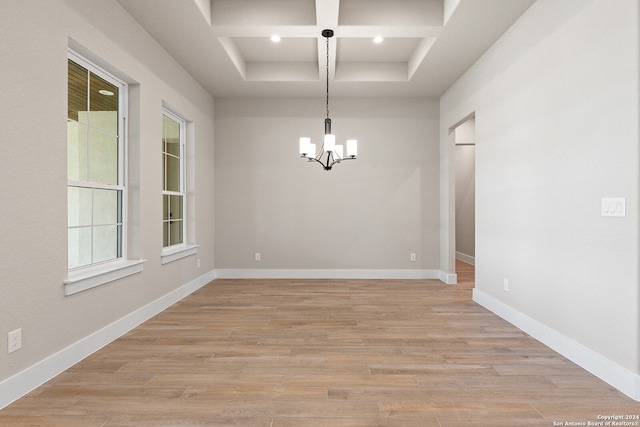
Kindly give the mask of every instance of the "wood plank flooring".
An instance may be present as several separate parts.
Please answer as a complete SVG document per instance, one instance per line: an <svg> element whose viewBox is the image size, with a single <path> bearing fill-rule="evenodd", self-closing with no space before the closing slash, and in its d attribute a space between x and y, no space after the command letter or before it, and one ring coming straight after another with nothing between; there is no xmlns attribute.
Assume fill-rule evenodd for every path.
<svg viewBox="0 0 640 427"><path fill-rule="evenodd" d="M517 425L553 427L553 423L598 421L598 415L640 414L640 405L471 301L472 279L450 286L436 281L298 280L216 280L1 411L0 426L231 426L264 427L431 427Z"/></svg>
<svg viewBox="0 0 640 427"><path fill-rule="evenodd" d="M458 287L468 287L473 288L475 284L475 267L472 265L462 261L456 259L456 268Z"/></svg>

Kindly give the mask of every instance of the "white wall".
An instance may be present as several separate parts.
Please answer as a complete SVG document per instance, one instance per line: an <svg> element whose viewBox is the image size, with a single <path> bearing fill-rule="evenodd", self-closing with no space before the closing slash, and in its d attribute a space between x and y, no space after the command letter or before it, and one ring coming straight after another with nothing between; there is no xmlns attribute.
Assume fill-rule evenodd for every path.
<svg viewBox="0 0 640 427"><path fill-rule="evenodd" d="M0 269L2 273L0 304L0 408L12 395L16 382L2 381L42 361L209 272L214 270L213 135L213 99L113 0L59 0L39 1L0 1L0 91L2 98L0 117L5 126L2 134L0 163L3 206L0 210ZM68 297L64 296L63 282L67 274L67 172L66 159L67 49L70 44L106 64L132 84L130 127L131 163L140 170L130 176L131 254L147 260L142 273ZM189 121L194 137L195 170L191 169L190 203L196 215L195 239L200 245L198 254L161 266L162 228L161 110L164 101ZM6 333L22 327L23 349L8 355ZM196 269L196 257L201 259L201 269Z"/></svg>
<svg viewBox="0 0 640 427"><path fill-rule="evenodd" d="M306 135L318 144L324 132L324 99L216 99L216 257L218 270L276 269L283 270L310 270L322 275L321 270L439 270L438 230L438 101L419 99L404 100L394 99L347 100L331 99L331 119L338 143L348 138L358 139L359 159L338 164L330 171L324 171L320 165L307 163L298 155L298 138ZM417 262L410 262L410 253L417 253ZM261 252L261 262L254 261L255 252Z"/></svg>
<svg viewBox="0 0 640 427"><path fill-rule="evenodd" d="M640 369L638 211L639 71L638 2L622 0L540 0L441 98L441 136L443 177L452 174L449 163L453 148L449 129L475 111L476 125L476 287L478 292L507 311L585 351L593 361L599 358L609 367L631 374L631 393L640 399ZM599 215L602 197L626 197L627 218L606 218ZM504 278L509 279L509 292L502 290ZM451 197L445 184L442 198Z"/></svg>

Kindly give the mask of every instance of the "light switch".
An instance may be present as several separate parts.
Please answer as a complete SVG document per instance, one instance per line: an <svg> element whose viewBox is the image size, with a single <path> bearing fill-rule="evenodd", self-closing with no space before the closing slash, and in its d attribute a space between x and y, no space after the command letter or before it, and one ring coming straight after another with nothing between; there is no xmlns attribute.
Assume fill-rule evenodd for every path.
<svg viewBox="0 0 640 427"><path fill-rule="evenodd" d="M626 217L626 198L602 198L601 214L602 216L613 217Z"/></svg>

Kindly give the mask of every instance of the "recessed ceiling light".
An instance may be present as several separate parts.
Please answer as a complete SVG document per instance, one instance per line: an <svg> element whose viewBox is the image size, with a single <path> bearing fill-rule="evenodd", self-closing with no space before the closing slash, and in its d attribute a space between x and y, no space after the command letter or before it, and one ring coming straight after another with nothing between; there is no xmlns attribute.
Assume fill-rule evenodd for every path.
<svg viewBox="0 0 640 427"><path fill-rule="evenodd" d="M271 41L275 43L277 43L281 41L281 37L277 35L273 35L272 37L271 35Z"/></svg>
<svg viewBox="0 0 640 427"><path fill-rule="evenodd" d="M114 92L107 90L102 89L104 90L99 90L99 93L106 96L113 96L114 94Z"/></svg>
<svg viewBox="0 0 640 427"><path fill-rule="evenodd" d="M383 42L384 40L384 38L380 36L375 36L377 37L374 37L373 41L378 44Z"/></svg>

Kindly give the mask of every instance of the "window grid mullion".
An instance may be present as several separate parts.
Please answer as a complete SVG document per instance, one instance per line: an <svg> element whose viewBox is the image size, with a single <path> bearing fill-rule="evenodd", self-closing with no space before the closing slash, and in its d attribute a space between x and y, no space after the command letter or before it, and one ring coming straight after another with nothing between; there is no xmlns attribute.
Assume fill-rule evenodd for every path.
<svg viewBox="0 0 640 427"><path fill-rule="evenodd" d="M84 181L68 180L68 187L75 187L93 189L111 190L118 191L124 191L125 187L120 185L115 185Z"/></svg>
<svg viewBox="0 0 640 427"><path fill-rule="evenodd" d="M95 206L94 199L95 189L91 188L91 218L90 222L91 226L90 227L91 233L90 256L90 264L94 264L94 212Z"/></svg>
<svg viewBox="0 0 640 427"><path fill-rule="evenodd" d="M171 220L172 222L171 213L171 197L168 197L167 204L168 214L169 214L167 222L169 227L167 240L168 242L168 246L170 246L174 243L172 243L171 232Z"/></svg>
<svg viewBox="0 0 640 427"><path fill-rule="evenodd" d="M162 135L163 141L162 141L163 163L163 190L165 190L166 192L167 186L167 167L166 144L166 126L164 118L164 114L163 113L162 128Z"/></svg>
<svg viewBox="0 0 640 427"><path fill-rule="evenodd" d="M87 69L87 98L86 102L87 110L87 119L84 125L85 129L85 138L84 142L85 146L85 179L88 180L90 175L89 176L90 153L90 146L89 142L90 136L90 97L91 81L90 77L91 73L88 66ZM91 257L91 263L93 263L93 257ZM78 121L81 119L78 117Z"/></svg>
<svg viewBox="0 0 640 427"><path fill-rule="evenodd" d="M163 154L169 157L171 157L175 159L181 160L181 156L179 155L172 154L168 152L163 152Z"/></svg>
<svg viewBox="0 0 640 427"><path fill-rule="evenodd" d="M164 171L163 176L164 180L163 187L164 191L167 191L167 179L168 181L167 172L167 158L166 153L164 156L163 154Z"/></svg>

